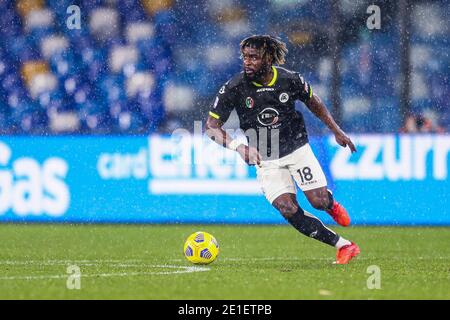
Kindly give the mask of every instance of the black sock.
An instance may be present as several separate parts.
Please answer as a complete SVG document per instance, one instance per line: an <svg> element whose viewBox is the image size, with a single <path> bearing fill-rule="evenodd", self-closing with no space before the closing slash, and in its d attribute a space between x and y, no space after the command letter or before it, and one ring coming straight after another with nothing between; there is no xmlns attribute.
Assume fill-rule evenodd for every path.
<svg viewBox="0 0 450 320"><path fill-rule="evenodd" d="M325 227L321 221L317 218L299 207L298 211L294 215L286 219L290 224L301 233L307 236L315 239L332 246L336 246L335 245L339 239L339 235L338 235L329 229Z"/></svg>

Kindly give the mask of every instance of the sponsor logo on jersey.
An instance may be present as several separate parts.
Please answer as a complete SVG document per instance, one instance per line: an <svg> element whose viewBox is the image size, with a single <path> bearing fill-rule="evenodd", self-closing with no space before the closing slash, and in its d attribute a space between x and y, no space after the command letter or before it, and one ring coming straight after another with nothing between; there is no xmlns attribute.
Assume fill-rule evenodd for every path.
<svg viewBox="0 0 450 320"><path fill-rule="evenodd" d="M289 100L289 95L286 93L284 92L280 94L279 98L280 102L285 103Z"/></svg>
<svg viewBox="0 0 450 320"><path fill-rule="evenodd" d="M272 108L266 108L258 114L257 118L259 123L265 126L271 126L277 123L279 119L279 112L276 110Z"/></svg>
<svg viewBox="0 0 450 320"><path fill-rule="evenodd" d="M275 89L273 88L261 88L256 91L257 93L261 92L270 91L275 91Z"/></svg>
<svg viewBox="0 0 450 320"><path fill-rule="evenodd" d="M251 97L247 97L245 101L245 104L247 108L252 109L254 106L254 101Z"/></svg>

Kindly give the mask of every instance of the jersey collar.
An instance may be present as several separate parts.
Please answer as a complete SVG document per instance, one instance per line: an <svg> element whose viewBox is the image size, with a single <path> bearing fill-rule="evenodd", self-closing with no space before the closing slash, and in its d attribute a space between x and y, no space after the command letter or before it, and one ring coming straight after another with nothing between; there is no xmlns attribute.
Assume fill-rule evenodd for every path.
<svg viewBox="0 0 450 320"><path fill-rule="evenodd" d="M266 85L270 87L274 85L277 79L278 74L277 70L273 65L272 68L274 74L272 79L268 85ZM254 81L252 81L252 84L258 87L263 87L263 85L258 83Z"/></svg>

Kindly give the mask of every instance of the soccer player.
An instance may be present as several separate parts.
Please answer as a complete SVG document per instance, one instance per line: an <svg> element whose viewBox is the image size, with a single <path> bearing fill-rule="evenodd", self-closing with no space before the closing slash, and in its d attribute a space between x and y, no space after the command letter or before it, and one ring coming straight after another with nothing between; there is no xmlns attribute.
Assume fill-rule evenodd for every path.
<svg viewBox="0 0 450 320"><path fill-rule="evenodd" d="M288 51L285 44L277 38L265 35L255 35L241 41L240 50L243 61L243 71L231 78L220 90L210 110L206 125L206 131L209 137L217 143L237 152L250 165L256 165L258 180L267 199L296 230L305 235L337 248L335 264L347 264L351 259L359 254L360 250L358 246L340 236L325 226L318 218L303 210L297 202L295 181L313 207L327 212L339 225L346 226L350 225L350 219L344 207L335 200L328 189L325 175L308 142L308 137L302 114L295 110L295 101L300 100L332 131L338 144L350 148L351 152L357 152L351 140L336 123L324 104L318 96L314 94L311 87L300 74L280 67L285 61L285 56ZM247 135L248 145L242 144L236 139L232 139L222 127L234 108L240 120L240 127Z"/></svg>

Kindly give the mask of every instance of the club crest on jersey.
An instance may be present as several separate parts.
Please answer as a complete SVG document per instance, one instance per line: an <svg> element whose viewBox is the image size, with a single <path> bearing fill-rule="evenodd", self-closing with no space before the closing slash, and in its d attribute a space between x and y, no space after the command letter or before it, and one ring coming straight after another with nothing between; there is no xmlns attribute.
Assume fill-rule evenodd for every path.
<svg viewBox="0 0 450 320"><path fill-rule="evenodd" d="M280 102L285 103L289 100L289 95L286 93L281 93L279 97Z"/></svg>
<svg viewBox="0 0 450 320"><path fill-rule="evenodd" d="M246 108L252 109L254 106L254 101L251 97L247 97L245 101Z"/></svg>
<svg viewBox="0 0 450 320"><path fill-rule="evenodd" d="M219 91L220 94L224 94L225 92L225 86L222 86L220 90Z"/></svg>

